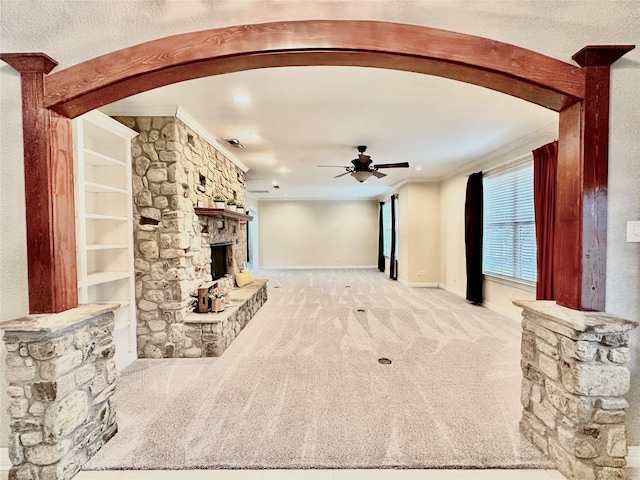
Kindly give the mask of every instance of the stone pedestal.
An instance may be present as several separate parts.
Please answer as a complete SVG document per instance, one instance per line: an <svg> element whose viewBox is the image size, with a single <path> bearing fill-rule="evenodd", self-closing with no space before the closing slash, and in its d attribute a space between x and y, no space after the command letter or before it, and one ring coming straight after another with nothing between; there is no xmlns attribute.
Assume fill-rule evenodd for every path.
<svg viewBox="0 0 640 480"><path fill-rule="evenodd" d="M582 312L562 307L551 301L522 301L513 303L523 309L521 363L523 374L521 399L524 409L519 429L534 445L554 462L559 471L570 479L583 480L608 480L628 478L625 470L627 451L625 423L625 410L629 405L623 397L630 388L630 374L626 364L629 359L628 331L638 326L636 323L599 312Z"/></svg>
<svg viewBox="0 0 640 480"><path fill-rule="evenodd" d="M10 425L9 454L12 465L9 474L9 480L64 480L72 478L87 460L97 452L118 430L112 398L116 385L115 346L113 342L114 314L117 304L104 305L85 305L57 314L34 315L1 324L7 351L6 372Z"/></svg>

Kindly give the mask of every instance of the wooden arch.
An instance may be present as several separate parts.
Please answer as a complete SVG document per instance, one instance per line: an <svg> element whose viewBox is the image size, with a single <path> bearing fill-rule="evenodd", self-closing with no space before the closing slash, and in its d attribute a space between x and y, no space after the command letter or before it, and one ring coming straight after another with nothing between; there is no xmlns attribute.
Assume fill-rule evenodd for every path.
<svg viewBox="0 0 640 480"><path fill-rule="evenodd" d="M282 66L341 65L396 69L440 76L497 90L560 112L560 182L557 239L556 297L561 304L574 309L604 310L604 286L606 241L606 184L608 129L609 66L633 46L587 47L574 56L583 69L522 48L484 38L419 26L373 21L296 21L237 26L171 36L110 53L47 76L57 63L43 54L1 54L1 58L22 74L23 120L25 155L30 313L56 313L77 306L71 140L68 120L98 107L141 92L180 81L243 70Z"/></svg>

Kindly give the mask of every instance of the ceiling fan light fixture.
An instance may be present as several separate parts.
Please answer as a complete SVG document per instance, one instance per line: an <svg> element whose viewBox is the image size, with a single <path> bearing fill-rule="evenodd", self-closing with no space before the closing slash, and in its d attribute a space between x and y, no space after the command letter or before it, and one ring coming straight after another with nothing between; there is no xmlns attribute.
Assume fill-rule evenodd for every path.
<svg viewBox="0 0 640 480"><path fill-rule="evenodd" d="M362 183L369 179L373 173L370 171L356 171L351 173L351 176L355 178L358 182Z"/></svg>

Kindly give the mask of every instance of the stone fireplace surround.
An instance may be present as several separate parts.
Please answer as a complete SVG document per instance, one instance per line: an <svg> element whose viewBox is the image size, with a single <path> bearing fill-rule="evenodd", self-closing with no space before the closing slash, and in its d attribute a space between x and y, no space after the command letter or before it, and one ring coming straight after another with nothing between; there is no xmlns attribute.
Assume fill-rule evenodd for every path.
<svg viewBox="0 0 640 480"><path fill-rule="evenodd" d="M193 339L186 334L184 320L197 303L197 289L203 283L211 280L211 244L227 244L227 275L231 276L246 268L246 221L228 217L221 219L198 215L194 209L198 206L210 206L212 197L217 194L245 203L245 175L243 170L226 157L195 129L190 127L176 115L160 117L113 117L140 134L132 140L134 223L134 247L137 313L137 342L138 358L159 358L184 357L187 350L193 348Z"/></svg>

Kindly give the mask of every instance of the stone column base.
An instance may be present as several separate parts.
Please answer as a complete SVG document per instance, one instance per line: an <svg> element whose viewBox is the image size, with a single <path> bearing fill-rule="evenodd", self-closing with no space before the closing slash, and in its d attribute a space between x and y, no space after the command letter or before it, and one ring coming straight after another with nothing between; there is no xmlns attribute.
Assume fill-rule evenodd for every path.
<svg viewBox="0 0 640 480"><path fill-rule="evenodd" d="M627 453L625 413L628 404L623 396L630 388L630 374L626 364L629 360L628 331L639 324L599 312L581 312L562 307L551 301L515 301L515 305L523 308L521 362L523 374L521 400L524 409L520 425L521 432L543 453L554 462L558 470L570 479L583 480L615 480L628 478L625 467Z"/></svg>
<svg viewBox="0 0 640 480"><path fill-rule="evenodd" d="M117 374L114 360L115 346L113 342L114 314L117 304L105 305L85 305L57 314L30 316L1 324L7 351L6 362L7 389L10 420L9 457L13 465L9 472L9 480L66 480L72 478L80 469L117 431L116 414L112 396L115 391Z"/></svg>

